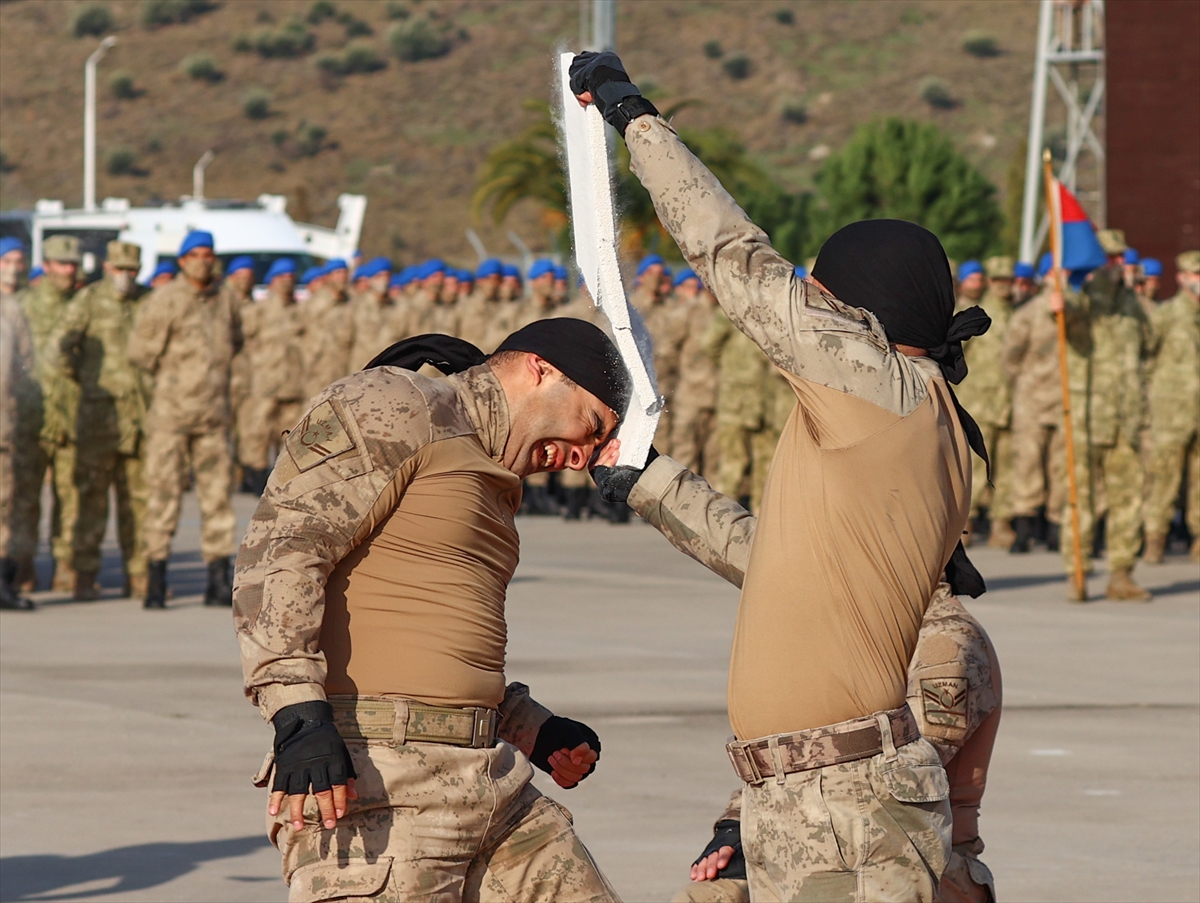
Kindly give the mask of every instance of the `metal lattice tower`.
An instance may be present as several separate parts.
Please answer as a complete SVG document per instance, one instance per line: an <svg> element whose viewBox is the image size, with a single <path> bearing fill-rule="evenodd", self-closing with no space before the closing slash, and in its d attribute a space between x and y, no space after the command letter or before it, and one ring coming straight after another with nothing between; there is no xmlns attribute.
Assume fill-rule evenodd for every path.
<svg viewBox="0 0 1200 903"><path fill-rule="evenodd" d="M1047 87L1051 83L1065 108L1065 154L1058 167L1057 177L1086 207L1099 227L1105 226L1105 147L1093 126L1101 114L1105 85L1104 0L1041 0L1026 165L1019 258L1032 263L1046 236L1048 223L1041 197L1041 154L1046 143Z"/></svg>

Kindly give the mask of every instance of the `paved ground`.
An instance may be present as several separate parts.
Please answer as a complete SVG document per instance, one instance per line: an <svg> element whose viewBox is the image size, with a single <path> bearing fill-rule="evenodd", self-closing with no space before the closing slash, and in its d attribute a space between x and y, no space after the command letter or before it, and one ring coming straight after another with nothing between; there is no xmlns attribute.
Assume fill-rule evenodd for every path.
<svg viewBox="0 0 1200 903"><path fill-rule="evenodd" d="M41 611L0 615L0 900L286 900L275 852L263 838L263 794L249 785L271 735L241 695L237 653L228 612L202 608L195 500L189 499L172 574L179 595L168 612L148 613L110 592L100 603L74 604L43 594ZM981 821L989 862L1005 900L1195 900L1200 875L1200 569L1180 558L1138 572L1160 595L1152 605L1065 604L1057 556L1038 554L1017 558L984 549L973 553L992 590L971 607L989 629L1004 665L1006 708ZM666 900L681 884L735 780L722 749L728 732L723 690L736 594L639 523L625 527L535 519L522 522L524 559L510 595L510 677L530 683L537 697L565 714L587 719L604 738L602 770L574 792L552 791L574 812L579 830L620 892L629 900ZM244 525L252 503L239 496L238 512ZM104 582L119 584L114 560Z"/></svg>

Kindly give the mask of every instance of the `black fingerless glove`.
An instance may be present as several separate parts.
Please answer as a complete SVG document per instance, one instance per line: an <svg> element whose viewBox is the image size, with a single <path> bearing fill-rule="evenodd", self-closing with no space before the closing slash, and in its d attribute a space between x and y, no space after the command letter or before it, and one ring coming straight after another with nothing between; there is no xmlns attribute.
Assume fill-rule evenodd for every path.
<svg viewBox="0 0 1200 903"><path fill-rule="evenodd" d="M607 122L623 135L630 122L644 114L658 115L658 111L651 102L642 97L636 85L632 84L619 57L611 51L589 52L577 54L569 67L570 88L577 96L587 92L591 93L598 110Z"/></svg>
<svg viewBox="0 0 1200 903"><path fill-rule="evenodd" d="M600 741L597 734L588 726L580 722L558 716L551 716L540 729L529 759L534 765L548 774L553 770L548 761L551 754L565 749L572 750L585 741L597 755L597 763L601 749ZM584 778L590 775L595 768L594 764Z"/></svg>
<svg viewBox="0 0 1200 903"><path fill-rule="evenodd" d="M332 706L326 700L292 704L279 710L272 720L276 730L275 745L275 774L272 791L283 791L289 795L307 794L311 785L312 793L327 791L334 785L345 785L349 779L357 777L349 752L334 723Z"/></svg>
<svg viewBox="0 0 1200 903"><path fill-rule="evenodd" d="M626 504L632 489L646 469L659 455L657 449L651 446L644 466L640 469L627 466L610 467L601 465L593 468L592 473L599 494L605 502L615 505Z"/></svg>
<svg viewBox="0 0 1200 903"><path fill-rule="evenodd" d="M714 836L712 840L693 864L696 865L708 856L727 846L734 848L734 853L726 867L718 872L718 877L725 879L746 879L746 869L740 835L740 822L735 820L722 820L715 825Z"/></svg>

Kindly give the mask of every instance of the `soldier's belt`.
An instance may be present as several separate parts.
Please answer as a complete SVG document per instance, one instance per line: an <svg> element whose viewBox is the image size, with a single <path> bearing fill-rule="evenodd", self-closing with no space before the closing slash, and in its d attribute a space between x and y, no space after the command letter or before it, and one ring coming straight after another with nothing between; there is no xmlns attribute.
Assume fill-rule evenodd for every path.
<svg viewBox="0 0 1200 903"><path fill-rule="evenodd" d="M498 715L497 710L483 707L457 707L435 706L398 698L363 696L333 696L328 699L333 709L335 724L344 740L386 740L398 745L415 742L442 744L474 749L489 748L495 744Z"/></svg>
<svg viewBox="0 0 1200 903"><path fill-rule="evenodd" d="M897 709L824 727L727 744L727 751L736 773L746 783L759 785L764 779L871 757L884 751L888 746L901 747L920 738L918 727L910 709L906 705ZM880 719L886 719L890 736L885 736L880 726Z"/></svg>

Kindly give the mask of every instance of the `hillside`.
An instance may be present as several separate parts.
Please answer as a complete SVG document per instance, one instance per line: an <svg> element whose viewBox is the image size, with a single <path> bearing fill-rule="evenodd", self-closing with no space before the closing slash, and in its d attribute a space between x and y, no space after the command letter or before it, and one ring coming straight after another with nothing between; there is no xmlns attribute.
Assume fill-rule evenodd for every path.
<svg viewBox="0 0 1200 903"><path fill-rule="evenodd" d="M332 225L340 191L369 195L363 249L409 262L437 253L465 265L476 260L463 230L474 225L491 252L513 253L503 231L512 227L536 250L547 244L533 205L519 205L502 227L472 218L470 204L477 171L491 146L517 133L532 118L521 102L551 94L553 52L578 43L580 3L525 0L335 0L336 11L370 27L352 43L374 49L386 68L337 78L321 71L315 61L346 45L348 26L332 18L311 26L313 48L295 58L268 58L234 49L238 36L282 29L291 19L307 17L313 0L227 0L188 21L149 29L142 24L144 0L106 1L119 42L100 63L98 82L98 197L125 196L137 203L190 193L192 164L210 147L218 153L207 173L208 196L252 198L263 192L286 194L294 217ZM795 2L618 0L617 45L635 81L663 101L700 100L680 113L679 122L694 127L729 126L777 179L794 188L808 187L822 159L864 121L891 113L938 123L1001 190L1026 132L1037 8L1033 1L922 0ZM83 64L98 38L71 36L72 16L85 4L60 0L8 0L0 4L0 207L28 207L39 197L61 198L74 207L81 199ZM389 50L389 28L422 19L452 44L440 58L402 63ZM982 59L963 51L964 34L976 29L994 35L1000 52ZM220 74L219 80L194 79L180 69L184 57L208 53ZM951 96L943 109L923 101L918 85L930 76L942 79ZM269 96L268 116L254 121L242 109L252 91ZM133 75L133 98L117 99L109 86L114 72ZM109 175L105 160L116 148L126 151L127 174Z"/></svg>

